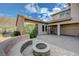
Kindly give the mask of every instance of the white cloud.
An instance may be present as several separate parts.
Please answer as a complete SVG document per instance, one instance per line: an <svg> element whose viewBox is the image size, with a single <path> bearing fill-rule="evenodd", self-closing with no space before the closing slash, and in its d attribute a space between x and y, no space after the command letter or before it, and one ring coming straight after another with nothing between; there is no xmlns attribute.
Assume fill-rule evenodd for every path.
<svg viewBox="0 0 79 59"><path fill-rule="evenodd" d="M26 5L25 4L25 9L33 13L35 13L39 10L37 10L38 6L33 3L32 4L30 3Z"/></svg>
<svg viewBox="0 0 79 59"><path fill-rule="evenodd" d="M39 18L41 19L45 19L47 15L48 17L52 12L49 11L48 8L45 7L41 8L37 5L39 4L36 4L32 3L32 4L30 3L26 5L25 6L24 8L32 13L38 13L44 15L42 17L38 15Z"/></svg>
<svg viewBox="0 0 79 59"><path fill-rule="evenodd" d="M65 8L69 6L68 5L67 3L61 3L60 5Z"/></svg>
<svg viewBox="0 0 79 59"><path fill-rule="evenodd" d="M55 13L56 13L68 7L68 4L66 3L59 3L51 10L53 11L52 14Z"/></svg>
<svg viewBox="0 0 79 59"><path fill-rule="evenodd" d="M47 7L46 9L45 7L43 8L41 8L37 5L39 4L27 4L27 6L26 4L24 8L26 9L27 12L27 10L31 12L32 13L37 13L42 14L42 16L40 15L37 16L41 19L46 19L46 15L47 17L49 12Z"/></svg>
<svg viewBox="0 0 79 59"><path fill-rule="evenodd" d="M54 7L57 7L63 9L68 7L69 6L68 3L59 3Z"/></svg>
<svg viewBox="0 0 79 59"><path fill-rule="evenodd" d="M53 15L53 11L49 12L48 11L48 15L49 17L52 13Z"/></svg>
<svg viewBox="0 0 79 59"><path fill-rule="evenodd" d="M40 11L41 9L40 13L44 15L40 18L44 20L42 21L46 21L51 20L51 19L50 15L54 13L50 11L49 12L48 8L41 8Z"/></svg>
<svg viewBox="0 0 79 59"><path fill-rule="evenodd" d="M49 21L54 19L50 16L50 15L55 13L61 11L61 9L57 7L56 7L51 10L53 11L49 11L48 8L41 8L40 11L41 9L40 13L44 15L39 19L43 19L43 21L48 21L49 19ZM47 17L46 18L46 16L47 16Z"/></svg>
<svg viewBox="0 0 79 59"><path fill-rule="evenodd" d="M48 8L41 8L40 11L40 13L48 13Z"/></svg>
<svg viewBox="0 0 79 59"><path fill-rule="evenodd" d="M50 15L58 12L62 10L61 7L65 8L69 6L65 3L64 5L64 3L60 3L55 6L52 10L53 11L49 11L49 9L45 7L40 8L38 5L39 4L31 3L33 4L30 3L24 6L26 7L24 7L26 10L27 12L27 10L32 13L38 13L43 15L44 16L39 16L39 15L37 16L41 19L45 19L43 20L48 19L52 19L52 17L50 17ZM49 18L46 17L47 15L48 17Z"/></svg>
<svg viewBox="0 0 79 59"><path fill-rule="evenodd" d="M42 18L40 17L42 16L38 15L39 18Z"/></svg>
<svg viewBox="0 0 79 59"><path fill-rule="evenodd" d="M51 10L53 10L53 14L54 13L61 11L61 9L57 7L56 7Z"/></svg>
<svg viewBox="0 0 79 59"><path fill-rule="evenodd" d="M68 4L64 4L63 6L64 8L68 7Z"/></svg>
<svg viewBox="0 0 79 59"><path fill-rule="evenodd" d="M48 13L44 13L46 14L43 14L43 16L48 16Z"/></svg>
<svg viewBox="0 0 79 59"><path fill-rule="evenodd" d="M53 18L47 14L43 14L43 16L39 18L42 19L44 21L49 21Z"/></svg>
<svg viewBox="0 0 79 59"><path fill-rule="evenodd" d="M54 12L50 12L48 9L48 8L43 7L45 8L40 8L40 12L38 13L42 14L42 17L38 16L38 17L44 21L52 20L51 19L50 15Z"/></svg>
<svg viewBox="0 0 79 59"><path fill-rule="evenodd" d="M33 3L31 4L32 3L25 5L25 7L24 8L29 11L33 13L37 13L44 14L49 14L50 13L48 9L48 8L45 7L41 8L37 5L39 4L35 4ZM22 12L23 12L23 11L22 10Z"/></svg>
<svg viewBox="0 0 79 59"><path fill-rule="evenodd" d="M46 16L46 15L49 16L54 12L48 10L48 8L41 8L41 12L40 13Z"/></svg>

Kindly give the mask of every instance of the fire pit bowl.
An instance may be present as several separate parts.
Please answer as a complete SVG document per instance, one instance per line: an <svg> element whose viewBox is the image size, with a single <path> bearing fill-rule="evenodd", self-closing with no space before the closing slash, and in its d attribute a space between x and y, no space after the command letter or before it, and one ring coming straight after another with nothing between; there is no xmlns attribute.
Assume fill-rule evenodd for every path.
<svg viewBox="0 0 79 59"><path fill-rule="evenodd" d="M34 44L33 47L33 55L38 56L49 56L50 55L50 51L49 46L47 43L43 42L38 42Z"/></svg>

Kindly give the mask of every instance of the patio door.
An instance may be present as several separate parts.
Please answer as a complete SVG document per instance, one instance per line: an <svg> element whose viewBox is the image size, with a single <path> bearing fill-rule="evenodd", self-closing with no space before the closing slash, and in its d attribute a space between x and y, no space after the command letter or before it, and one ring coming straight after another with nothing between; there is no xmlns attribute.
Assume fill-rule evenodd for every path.
<svg viewBox="0 0 79 59"><path fill-rule="evenodd" d="M50 34L57 34L57 26L55 25L56 26L51 26L50 29Z"/></svg>

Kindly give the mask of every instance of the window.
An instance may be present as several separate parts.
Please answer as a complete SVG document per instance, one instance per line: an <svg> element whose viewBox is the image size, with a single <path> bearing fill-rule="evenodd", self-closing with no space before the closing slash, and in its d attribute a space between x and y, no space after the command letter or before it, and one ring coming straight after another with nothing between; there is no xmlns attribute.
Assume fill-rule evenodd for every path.
<svg viewBox="0 0 79 59"><path fill-rule="evenodd" d="M44 25L42 25L42 30L44 33Z"/></svg>
<svg viewBox="0 0 79 59"><path fill-rule="evenodd" d="M70 11L67 11L60 14L61 18L63 16L69 16L70 15Z"/></svg>
<svg viewBox="0 0 79 59"><path fill-rule="evenodd" d="M66 12L66 16L69 16L71 14L68 12Z"/></svg>
<svg viewBox="0 0 79 59"><path fill-rule="evenodd" d="M60 16L64 16L63 12L62 14L61 12Z"/></svg>
<svg viewBox="0 0 79 59"><path fill-rule="evenodd" d="M47 24L45 27L45 31L47 31Z"/></svg>

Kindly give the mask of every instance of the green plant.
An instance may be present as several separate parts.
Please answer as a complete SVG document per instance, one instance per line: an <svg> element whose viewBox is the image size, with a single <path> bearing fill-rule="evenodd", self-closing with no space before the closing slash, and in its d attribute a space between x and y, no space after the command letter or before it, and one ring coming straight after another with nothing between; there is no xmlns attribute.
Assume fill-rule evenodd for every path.
<svg viewBox="0 0 79 59"><path fill-rule="evenodd" d="M27 33L30 34L33 30L35 26L35 24L24 24L24 31L27 35Z"/></svg>
<svg viewBox="0 0 79 59"><path fill-rule="evenodd" d="M13 36L17 36L21 35L19 31L14 31L13 34Z"/></svg>
<svg viewBox="0 0 79 59"><path fill-rule="evenodd" d="M36 24L35 27L31 33L30 34L30 38L33 39L31 38L36 38L38 33L38 26Z"/></svg>
<svg viewBox="0 0 79 59"><path fill-rule="evenodd" d="M6 33L6 28L3 28L2 36L3 34L4 36L7 32Z"/></svg>

